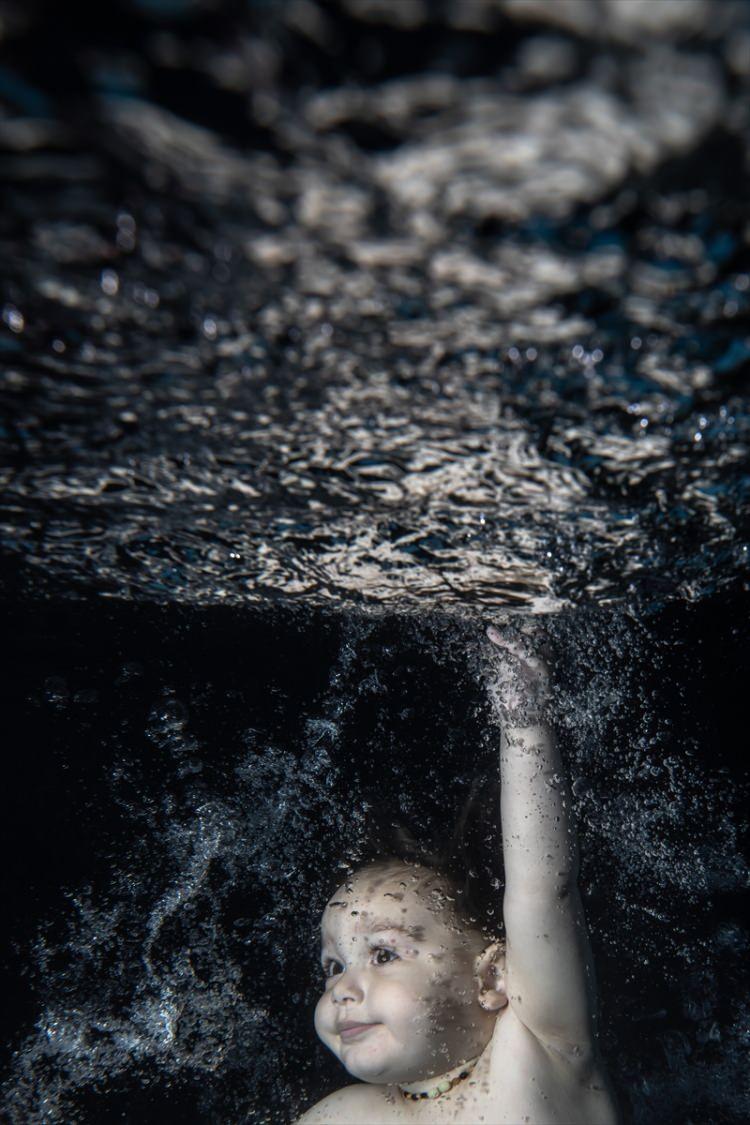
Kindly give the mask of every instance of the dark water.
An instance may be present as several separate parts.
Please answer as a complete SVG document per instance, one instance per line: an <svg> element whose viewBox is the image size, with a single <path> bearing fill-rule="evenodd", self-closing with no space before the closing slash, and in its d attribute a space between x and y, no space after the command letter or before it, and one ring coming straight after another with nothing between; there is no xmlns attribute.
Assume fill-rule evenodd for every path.
<svg viewBox="0 0 750 1125"><path fill-rule="evenodd" d="M476 775L491 777L497 736L474 666L475 641L488 612L541 613L557 657L559 726L570 766L584 858L583 885L601 981L604 1048L628 1121L743 1122L750 1111L747 1089L746 750L742 705L748 669L748 491L750 13L745 3L409 3L121 3L105 17L44 3L3 6L0 80L3 468L0 551L13 665L3 684L11 741L7 816L13 934L5 964L9 995L6 1112L12 1121L284 1121L342 1080L313 1037L316 916L343 860L354 858L368 832L368 806L427 832L447 826Z"/></svg>

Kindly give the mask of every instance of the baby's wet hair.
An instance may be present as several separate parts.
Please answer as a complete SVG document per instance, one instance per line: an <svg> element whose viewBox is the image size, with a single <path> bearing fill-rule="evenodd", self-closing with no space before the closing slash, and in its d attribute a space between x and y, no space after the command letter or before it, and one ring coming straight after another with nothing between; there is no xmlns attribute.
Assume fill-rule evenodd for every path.
<svg viewBox="0 0 750 1125"><path fill-rule="evenodd" d="M350 878L364 870L400 864L411 869L416 877L442 882L453 912L461 923L479 931L488 941L503 937L502 910L503 877L499 825L499 786L494 779L476 778L450 831L417 836L405 823L388 818L382 811L369 810L367 843L347 865Z"/></svg>

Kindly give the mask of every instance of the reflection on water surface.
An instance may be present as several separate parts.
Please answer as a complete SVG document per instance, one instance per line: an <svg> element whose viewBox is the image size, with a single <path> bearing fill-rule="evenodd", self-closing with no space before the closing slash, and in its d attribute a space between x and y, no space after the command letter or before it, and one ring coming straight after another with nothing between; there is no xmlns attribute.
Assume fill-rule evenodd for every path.
<svg viewBox="0 0 750 1125"><path fill-rule="evenodd" d="M252 116L227 139L219 113L210 129L147 99L148 86L115 97L95 67L88 80L104 88L94 106L61 125L46 118L6 118L0 135L7 154L2 246L11 297L4 309L5 494L2 523L4 551L65 589L200 603L277 600L391 608L509 606L546 610L581 601L700 596L747 575L747 373L750 294L744 154L748 73L729 46L741 32L726 15L717 25L696 6L686 28L664 5L662 38L623 46L528 31L491 77L436 69L354 84L284 87L237 62L248 33L232 55L236 83L263 115L264 149L253 148ZM209 72L218 91L228 83L226 47L185 41L181 65ZM143 66L161 74L166 41L153 33ZM638 38L640 24L613 23L615 39Z"/></svg>

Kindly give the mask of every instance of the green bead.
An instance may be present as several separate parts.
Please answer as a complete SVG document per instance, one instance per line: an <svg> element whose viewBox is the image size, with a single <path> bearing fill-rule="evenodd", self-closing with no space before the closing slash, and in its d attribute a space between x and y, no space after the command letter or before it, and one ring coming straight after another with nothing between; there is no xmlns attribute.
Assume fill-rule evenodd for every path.
<svg viewBox="0 0 750 1125"><path fill-rule="evenodd" d="M439 1092L443 1093L449 1091L451 1088L451 1083L447 1080L442 1080L439 1084L437 1088Z"/></svg>
<svg viewBox="0 0 750 1125"><path fill-rule="evenodd" d="M437 1087L432 1089L429 1093L429 1098L433 1099L439 1096L441 1090Z"/></svg>

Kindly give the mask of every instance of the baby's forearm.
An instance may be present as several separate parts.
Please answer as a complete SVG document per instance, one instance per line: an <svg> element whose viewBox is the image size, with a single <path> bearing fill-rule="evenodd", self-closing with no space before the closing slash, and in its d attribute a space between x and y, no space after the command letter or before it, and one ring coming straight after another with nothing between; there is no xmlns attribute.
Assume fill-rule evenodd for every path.
<svg viewBox="0 0 750 1125"><path fill-rule="evenodd" d="M500 752L502 833L507 895L520 893L565 895L577 878L578 868L577 842L570 816L570 803L561 758L552 729L546 723L532 726L506 726L503 732Z"/></svg>

